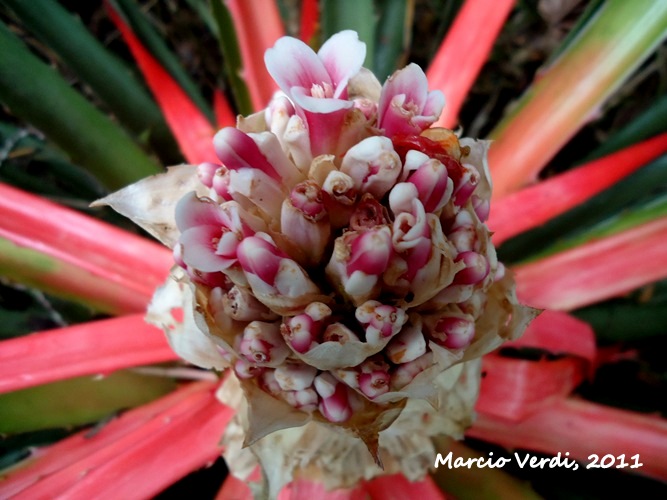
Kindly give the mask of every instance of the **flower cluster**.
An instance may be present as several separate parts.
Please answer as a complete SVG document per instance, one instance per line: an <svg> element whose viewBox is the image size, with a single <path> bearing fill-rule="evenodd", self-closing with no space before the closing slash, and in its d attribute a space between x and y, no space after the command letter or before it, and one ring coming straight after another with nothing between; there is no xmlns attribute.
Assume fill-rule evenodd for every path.
<svg viewBox="0 0 667 500"><path fill-rule="evenodd" d="M168 299L165 289L157 294L151 317L165 328L175 349L187 359L205 367L231 367L250 407L243 424L247 445L277 430L312 423L338 427L361 439L375 461L391 465L390 441L380 442L380 432L400 438L402 428L415 433L415 424L400 416L416 411L425 433L460 432L470 421L476 390L476 358L521 333L533 314L516 303L511 278L497 260L484 220L488 217L491 187L486 164L487 143L457 137L452 131L432 127L445 103L440 91L430 91L423 71L414 63L393 74L382 86L362 65L366 48L351 30L336 34L316 53L297 39L282 38L266 54L266 66L281 90L264 111L239 120L236 128L223 128L213 139L220 164L206 163L198 166L172 169L165 180L150 180L153 218L165 199L179 197L174 220L147 227L172 246L180 269L179 299ZM184 299L191 326L179 329L163 313ZM450 398L458 384L466 387L466 397ZM458 422L447 429L445 418Z"/></svg>

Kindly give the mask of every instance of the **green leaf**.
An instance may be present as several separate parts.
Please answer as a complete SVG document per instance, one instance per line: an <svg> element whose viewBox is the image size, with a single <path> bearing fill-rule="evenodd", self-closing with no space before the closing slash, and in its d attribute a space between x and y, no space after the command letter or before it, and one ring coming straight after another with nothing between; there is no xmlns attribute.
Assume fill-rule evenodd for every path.
<svg viewBox="0 0 667 500"><path fill-rule="evenodd" d="M0 181L7 183L28 191L49 196L62 197L69 197L73 195L89 202L104 196L106 191L94 177L80 167L71 163L59 152L48 146L43 140L32 134L27 129L0 122L0 144L4 145L2 155L5 158L0 169Z"/></svg>
<svg viewBox="0 0 667 500"><path fill-rule="evenodd" d="M213 34L217 37L219 37L219 33L218 26L214 17L211 11L208 0L186 0L187 3L192 10L197 13L200 18L206 25L211 32Z"/></svg>
<svg viewBox="0 0 667 500"><path fill-rule="evenodd" d="M376 48L373 63L373 71L379 78L381 82L398 68L403 67L407 57L407 51L410 45L415 4L415 0L386 0L378 24L376 32Z"/></svg>
<svg viewBox="0 0 667 500"><path fill-rule="evenodd" d="M39 331L51 329L66 325L92 320L95 313L88 308L44 294L40 291L29 289L21 289L0 283L0 339L12 338Z"/></svg>
<svg viewBox="0 0 667 500"><path fill-rule="evenodd" d="M243 66L237 37L232 18L228 10L221 0L212 0L211 6L214 18L217 24L219 35L219 41L222 53L224 57L223 61L227 78L234 96L237 107L239 113L245 115L251 114L253 110L249 92L246 84L244 80L241 76Z"/></svg>
<svg viewBox="0 0 667 500"><path fill-rule="evenodd" d="M593 306L575 311L574 315L590 324L595 331L598 339L611 342L637 340L659 336L667 334L665 327L667 323L667 304L663 303L651 304L625 303L613 302Z"/></svg>
<svg viewBox="0 0 667 500"><path fill-rule="evenodd" d="M494 144L489 153L489 163L494 182L494 197L498 198L508 194L533 181L540 171L559 150L600 108L603 104L653 52L667 36L667 3L648 0L607 0L591 19L583 30L552 65L539 75L531 87L527 90L489 135Z"/></svg>
<svg viewBox="0 0 667 500"><path fill-rule="evenodd" d="M364 66L370 67L375 58L375 42L376 38L375 31L377 19L373 0L322 0L321 7L322 40L326 40L339 31L350 29L357 32L361 41L365 42L367 51ZM381 77L383 75L375 75Z"/></svg>
<svg viewBox="0 0 667 500"><path fill-rule="evenodd" d="M599 9L604 2L604 0L591 0L587 5L583 13L579 17L574 25L560 44L550 55L548 59L544 64L545 68L549 66L570 46L583 30L594 15L598 13Z"/></svg>
<svg viewBox="0 0 667 500"><path fill-rule="evenodd" d="M664 119L667 115L667 93L657 99L651 101L650 106L641 114L629 124L621 129L605 140L603 144L581 161L584 163L607 155L631 145L642 141L667 131L667 120Z"/></svg>
<svg viewBox="0 0 667 500"><path fill-rule="evenodd" d="M177 146L159 109L146 89L135 78L131 70L118 58L109 51L73 16L54 0L37 0L26 2L19 0L8 0L4 2L10 7L28 29L84 81L85 81L123 124L136 135L147 135L154 145L157 151L169 152L175 162L179 157Z"/></svg>
<svg viewBox="0 0 667 500"><path fill-rule="evenodd" d="M115 6L117 11L123 15L134 31L151 53L171 75L197 106L207 117L212 124L215 120L210 106L202 96L198 87L183 68L177 58L168 47L164 40L152 26L144 13L140 10L135 2L131 0L108 0Z"/></svg>
<svg viewBox="0 0 667 500"><path fill-rule="evenodd" d="M89 170L110 189L117 189L144 177L157 173L160 169L130 138L120 127L99 111L72 88L55 70L39 60L9 30L4 24L0 23L0 100L18 117L31 123L69 155L74 162Z"/></svg>
<svg viewBox="0 0 667 500"><path fill-rule="evenodd" d="M98 421L104 417L121 410L138 406L153 400L175 389L175 383L171 379L141 375L130 371L120 371L104 377L82 377L0 395L0 433L13 434L44 429L82 425Z"/></svg>

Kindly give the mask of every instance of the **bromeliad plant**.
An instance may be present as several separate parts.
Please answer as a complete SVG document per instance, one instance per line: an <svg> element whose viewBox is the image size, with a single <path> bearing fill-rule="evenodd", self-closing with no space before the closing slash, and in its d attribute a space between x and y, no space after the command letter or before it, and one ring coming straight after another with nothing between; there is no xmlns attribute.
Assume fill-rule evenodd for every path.
<svg viewBox="0 0 667 500"><path fill-rule="evenodd" d="M540 308L570 310L612 297L665 277L665 202L659 193L643 204L628 198L629 187L664 184L666 137L645 126L629 148L524 189L555 152L664 38L667 8L655 2L593 2L578 32L492 135L490 162L496 200L490 212L491 182L486 166L487 142L459 138L449 128L514 2L475 0L465 2L426 74L412 63L382 84L362 66L365 57L383 77L392 72L382 55L388 46L402 47L402 38L386 37L376 46L363 12L372 2L359 1L342 17L338 2L322 2L323 44L317 53L284 33L274 2L212 2L214 18L201 11L221 40L233 92L243 116L237 123L221 92L213 93L219 132L210 123L213 114L132 1L107 2L108 13L129 45L188 163L119 191L105 199L174 250L173 257L153 243L2 185L2 270L6 276L122 317L2 341L0 383L5 395L7 432L23 431L21 405L66 391L101 397L85 415L76 403L60 411L47 401L52 426L90 422L115 409L136 405L172 389L171 379L201 378L152 403L130 411L93 432L77 434L33 455L32 462L10 473L0 487L3 496L68 495L79 499L111 492L104 478L123 476L112 494L146 497L221 454L220 435L229 466L238 478L257 479L257 457L274 490L293 479L282 495L323 497L325 487L347 487L332 495L381 497L386 491L440 497L431 480L418 481L445 446L464 456L469 450L429 438L440 433L458 436L470 425L479 382L478 357L520 333L534 313L515 302L510 276L496 258L493 242L512 260L522 245L546 250L513 267L520 301ZM605 359L596 352L591 327L563 312L547 311L534 321L523 338L512 342L512 358L496 352L483 358L484 378L469 435L496 443L554 454L568 446L573 457L584 461L590 453L641 454L647 475L665 479L666 422L567 398L568 394ZM80 164L88 167L111 188L119 187L158 170L129 137L39 62L6 28L0 29L0 96L14 114L33 123ZM54 1L6 2L16 17L79 74L130 132L149 131L154 149L166 161L174 155L156 106L97 42ZM178 267L150 304L148 319L164 328L177 355L199 366L229 371L215 400L216 378L188 368L153 367L69 386L45 385L42 394L25 388L70 377L108 372L175 359L159 332L141 321L152 290L162 282L175 257ZM401 33L391 17L412 12L412 3L387 2L377 33ZM551 248L542 241L584 221L605 223ZM315 2L302 1L301 38L311 42L318 17ZM532 495L498 471L479 471L493 487ZM440 486L460 496L465 476L451 470L437 476ZM248 496L247 487L230 475L219 497ZM536 361L520 356L526 346L561 356ZM6 151L36 146L10 130ZM44 148L41 154L71 173L65 158ZM98 58L105 63L91 72L88 63ZM95 190L77 174L70 179Z"/></svg>
<svg viewBox="0 0 667 500"><path fill-rule="evenodd" d="M317 53L295 38L283 37L265 54L267 68L281 90L264 110L216 133L213 142L221 163L174 167L167 173L141 181L103 199L172 247L180 268L157 294L149 309L149 320L164 329L174 345L189 344L178 354L199 367L234 370L222 389L223 401L232 406L240 383L249 411L237 414L245 435L243 442L257 456L270 480L272 497L303 468L329 488L349 487L383 473L403 473L411 480L422 479L436 454L429 437L445 432L459 437L470 424L477 392L480 356L521 335L535 312L516 303L513 280L497 260L487 227L491 187L486 160L488 143L458 138L451 130L429 127L439 118L445 99L440 91L429 91L425 74L415 63L394 73L382 86L362 65L367 50L354 31L342 31L325 42ZM238 477L247 478L254 468L236 457L242 445L229 440L226 460ZM170 310L177 305L187 311L184 325L175 324ZM290 455L276 457L275 449L290 441ZM330 430L333 425L349 433Z"/></svg>

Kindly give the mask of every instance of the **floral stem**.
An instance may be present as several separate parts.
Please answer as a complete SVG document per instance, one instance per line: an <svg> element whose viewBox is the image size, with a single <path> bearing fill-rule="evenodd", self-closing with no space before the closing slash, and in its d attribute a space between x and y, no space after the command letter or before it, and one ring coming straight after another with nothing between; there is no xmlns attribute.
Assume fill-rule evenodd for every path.
<svg viewBox="0 0 667 500"><path fill-rule="evenodd" d="M648 0L628 2L623 0L609 0L602 5L589 24L552 65L544 70L536 81L499 125L495 128L490 137L495 141L489 155L489 163L494 181L494 197L499 199L535 179L541 169L584 123L591 119L605 101L651 53L665 36L667 23L667 3Z"/></svg>
<svg viewBox="0 0 667 500"><path fill-rule="evenodd" d="M143 315L136 315L93 322L75 326L45 331L0 342L0 393L8 392L78 376L112 372L122 368L175 360L178 358L168 345L161 331L143 321ZM58 351L58 355L55 359L52 353ZM30 352L28 357L22 355Z"/></svg>

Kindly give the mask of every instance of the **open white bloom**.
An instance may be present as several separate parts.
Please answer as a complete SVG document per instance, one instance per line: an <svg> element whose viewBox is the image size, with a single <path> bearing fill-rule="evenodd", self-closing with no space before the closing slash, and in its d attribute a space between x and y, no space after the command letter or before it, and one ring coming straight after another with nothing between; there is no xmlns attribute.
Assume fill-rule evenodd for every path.
<svg viewBox="0 0 667 500"><path fill-rule="evenodd" d="M473 419L473 407L479 388L479 357L522 333L535 312L516 303L512 278L498 262L485 221L492 189L486 164L487 142L459 138L449 130L431 128L445 102L440 92L428 92L426 76L415 64L395 73L383 87L360 66L365 49L353 31L336 34L316 54L299 40L283 38L266 55L267 67L284 92L262 112L216 134L214 144L221 163L176 167L108 197L105 201L146 228L174 250L177 265L169 282L155 294L148 319L164 328L175 351L197 366L231 371L219 393L222 401L240 409L226 438L226 454L232 472L245 479L260 462L274 493L299 473L318 478L329 487L347 486L382 473L401 472L411 479L423 477L434 458L430 436L443 432L459 438ZM175 308L184 308L184 321L174 319Z"/></svg>

